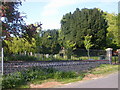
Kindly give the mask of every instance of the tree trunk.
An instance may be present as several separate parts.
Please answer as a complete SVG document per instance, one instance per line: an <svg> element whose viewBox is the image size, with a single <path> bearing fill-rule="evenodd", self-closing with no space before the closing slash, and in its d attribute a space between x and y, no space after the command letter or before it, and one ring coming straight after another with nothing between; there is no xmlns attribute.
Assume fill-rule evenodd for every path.
<svg viewBox="0 0 120 90"><path fill-rule="evenodd" d="M88 50L88 59L90 59L90 53L88 48L87 52Z"/></svg>
<svg viewBox="0 0 120 90"><path fill-rule="evenodd" d="M67 59L71 59L71 55L72 51L73 50L69 49L67 51Z"/></svg>

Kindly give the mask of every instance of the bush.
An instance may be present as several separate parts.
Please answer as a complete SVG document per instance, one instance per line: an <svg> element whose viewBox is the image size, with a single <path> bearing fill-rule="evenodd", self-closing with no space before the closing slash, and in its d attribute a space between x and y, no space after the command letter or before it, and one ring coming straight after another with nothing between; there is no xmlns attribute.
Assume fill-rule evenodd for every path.
<svg viewBox="0 0 120 90"><path fill-rule="evenodd" d="M63 79L74 78L78 76L75 72L61 72L57 71L56 73L55 71L54 78L55 79Z"/></svg>
<svg viewBox="0 0 120 90"><path fill-rule="evenodd" d="M23 76L20 72L16 72L16 73L3 76L2 87L3 88L13 88L25 83L24 81L24 77Z"/></svg>
<svg viewBox="0 0 120 90"><path fill-rule="evenodd" d="M79 75L74 72L62 72L61 70L61 72L51 68L45 69L46 68L34 67L32 68L27 69L29 70L14 73L12 74L4 75L3 78L2 84L2 88L6 89L15 88L28 83L29 82L30 82L37 79L41 80L52 79L58 80L59 79L64 79L73 78L78 76Z"/></svg>
<svg viewBox="0 0 120 90"><path fill-rule="evenodd" d="M8 56L4 57L4 61L33 61L37 60L37 58L33 56L23 55L10 55L12 56Z"/></svg>

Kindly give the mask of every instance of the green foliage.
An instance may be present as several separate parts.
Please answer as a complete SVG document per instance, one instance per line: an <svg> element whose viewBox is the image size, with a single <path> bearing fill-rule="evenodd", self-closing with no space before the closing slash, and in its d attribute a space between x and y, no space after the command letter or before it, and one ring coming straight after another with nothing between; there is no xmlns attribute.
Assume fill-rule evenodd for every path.
<svg viewBox="0 0 120 90"><path fill-rule="evenodd" d="M112 56L112 63L119 63L118 58L118 56Z"/></svg>
<svg viewBox="0 0 120 90"><path fill-rule="evenodd" d="M91 74L107 74L112 73L118 71L118 67L120 66L116 65L109 65L104 64L100 65L100 66L96 68L91 70Z"/></svg>
<svg viewBox="0 0 120 90"><path fill-rule="evenodd" d="M72 52L75 48L76 43L72 42L74 41L66 40L68 41L63 42L63 44L66 50L67 58L70 59L71 59L71 55L74 54Z"/></svg>
<svg viewBox="0 0 120 90"><path fill-rule="evenodd" d="M66 14L67 15L64 15L61 21L61 33L62 33L64 37L62 38L63 42L68 41L66 40L74 41L76 44L76 49L79 48L84 48L84 36L88 35L86 34L92 35L91 41L94 45L93 48L104 48L106 45L106 36L108 24L107 26L107 20L105 18L104 14L102 10L98 10L97 8L91 9L83 8L85 9L80 10L77 8L73 13L73 15L71 12Z"/></svg>
<svg viewBox="0 0 120 90"><path fill-rule="evenodd" d="M11 16L11 12L14 12L12 10L8 16L8 11L5 17L9 18L8 23L8 24L12 25L12 27L8 27L10 28L10 33L8 34L14 34L15 32L16 37L12 37L10 41L6 40L3 41L4 51L5 55L18 54L24 53L25 51L28 53L32 52L35 53L47 54L51 54L51 58L44 58L44 60L52 60L54 59L52 55L58 54L61 49L61 47L64 47L66 50L66 52L68 59L71 59L71 54L72 56L74 51L75 52L79 51L80 48L86 48L88 51L90 47L91 48L98 49L103 49L107 47L115 48L115 49L119 47L120 46L119 39L119 31L117 27L119 27L119 17L120 15L112 14L104 12L101 10L97 8L89 9L85 8L80 10L80 9L77 8L72 14L71 12L64 15L61 21L61 29L59 30L54 29L52 30L42 31L41 28L42 23L31 24L26 26L22 25L17 26L15 27L13 24L15 18L20 19L22 24L22 18L20 18L16 17L15 12L14 15L15 16ZM8 6L13 8L13 10L18 7L21 3L12 3L11 7L9 3L6 3L2 6ZM3 31L8 29L7 24L6 26L7 22L8 21L3 22ZM16 31L14 31L15 28L17 28L19 27L21 35L19 36ZM89 41L88 39L84 40L84 39L86 35L92 36L92 38L91 36ZM20 60L21 57L16 56L18 57L10 57L9 56L10 60L17 58ZM25 58L23 55L23 60L28 60L27 55ZM5 33L7 32L3 32L3 34L5 37ZM19 13L17 10L16 14ZM41 58L38 60L42 60ZM16 7L14 6L15 4L16 6ZM36 59L31 59L34 60Z"/></svg>
<svg viewBox="0 0 120 90"><path fill-rule="evenodd" d="M34 61L39 60L37 58L33 56L23 55L12 55L4 57L4 61Z"/></svg>
<svg viewBox="0 0 120 90"><path fill-rule="evenodd" d="M63 42L65 48L68 49L72 49L70 48L76 49L73 47L77 44L72 41L68 40L66 41L64 42L66 43Z"/></svg>
<svg viewBox="0 0 120 90"><path fill-rule="evenodd" d="M108 26L110 26L106 29L108 30L107 36L106 40L107 38L107 47L110 47L116 49L119 45L119 43L118 34L119 36L118 31L119 33L118 26L118 21L119 23L118 19L118 15L113 13L109 13L105 12L106 15L105 16L108 21Z"/></svg>
<svg viewBox="0 0 120 90"><path fill-rule="evenodd" d="M51 68L46 69L37 67L34 67L25 71L13 73L14 74L4 75L3 77L2 88L6 89L15 88L19 87L24 84L24 85L28 83L29 82L31 82L37 79L38 80L39 78L39 81L48 79L52 78L50 79L57 79L55 80L63 79L67 79L74 78L78 76L79 75L74 72L62 72L61 70L61 72Z"/></svg>
<svg viewBox="0 0 120 90"><path fill-rule="evenodd" d="M54 74L54 79L57 79L55 80L60 79L66 79L73 78L77 77L77 74L74 72L69 72L65 73L67 72L61 72L59 71Z"/></svg>
<svg viewBox="0 0 120 90"><path fill-rule="evenodd" d="M54 54L52 55L57 54L58 54L61 48L59 43L58 40L58 35L59 37L58 33L59 35L58 30L48 30L46 31L45 31L41 33L41 37L37 37L36 42L37 51L40 53L45 54Z"/></svg>
<svg viewBox="0 0 120 90"><path fill-rule="evenodd" d="M27 25L26 24L24 21L24 18L26 18L26 16L21 16L21 11L20 13L19 10L19 8L18 7L22 5L22 1L20 0L16 0L16 2L1 2L2 6L0 8L1 10L0 15L5 19L3 20L2 21L2 35L5 39L6 40L10 40L11 42L11 37L22 37L26 39L30 42L31 42L31 39L34 38L39 28L40 29L41 29L41 25L43 24L39 23ZM22 13L22 14L26 14L24 13Z"/></svg>
<svg viewBox="0 0 120 90"><path fill-rule="evenodd" d="M41 24L42 26L41 21L39 24L37 21L37 23L24 26L23 30L24 28L25 30L23 34L22 33L22 37L23 37L30 43L32 43L32 39L36 37L39 33L41 30Z"/></svg>
<svg viewBox="0 0 120 90"><path fill-rule="evenodd" d="M99 75L100 73L100 75L112 73L118 71L118 65L110 65L104 64L102 65L101 65L96 68L90 70L86 72L74 73L76 72L66 72L60 71L50 68L47 69L39 67L34 67L30 68L25 71L24 70L20 72L18 72L11 74L5 75L3 76L2 87L4 89L8 89L19 88L22 84L22 88L24 84L26 86L24 87L30 88L26 85L29 83L37 83L35 84L43 82L44 80L53 79L58 80L56 81L61 81L65 83L76 81L82 80L85 76L86 75L91 74L95 74Z"/></svg>
<svg viewBox="0 0 120 90"><path fill-rule="evenodd" d="M92 36L86 35L88 36L85 36L84 44L86 49L88 52L88 58L90 59L89 49L94 45L92 43L91 45L91 40Z"/></svg>
<svg viewBox="0 0 120 90"><path fill-rule="evenodd" d="M91 45L91 40L92 36L86 35L88 36L85 36L84 44L86 49L89 50L93 45L92 43Z"/></svg>
<svg viewBox="0 0 120 90"><path fill-rule="evenodd" d="M15 38L15 37L11 40L13 41L9 41L5 40L4 41L7 45L7 47L4 47L4 50L5 54L9 54L7 53L12 54L24 53L25 51L28 52L35 52L36 45L35 44L35 39L32 38L31 42L32 40L32 43L30 43L23 38Z"/></svg>
<svg viewBox="0 0 120 90"><path fill-rule="evenodd" d="M117 22L118 20L118 44L120 48L120 29L119 31L120 27L120 13L119 11ZM120 3L120 2L119 1L119 3Z"/></svg>

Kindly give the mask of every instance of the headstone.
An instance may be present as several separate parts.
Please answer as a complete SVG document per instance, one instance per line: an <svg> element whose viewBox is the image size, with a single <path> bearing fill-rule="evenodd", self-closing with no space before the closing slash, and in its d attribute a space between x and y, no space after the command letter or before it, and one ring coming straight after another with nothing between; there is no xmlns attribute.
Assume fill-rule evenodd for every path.
<svg viewBox="0 0 120 90"><path fill-rule="evenodd" d="M24 54L26 55L27 54L25 50Z"/></svg>
<svg viewBox="0 0 120 90"><path fill-rule="evenodd" d="M31 57L33 55L31 51L30 54Z"/></svg>
<svg viewBox="0 0 120 90"><path fill-rule="evenodd" d="M106 51L107 51L106 55L109 61L109 64L112 64L112 50L114 49L110 48L107 48Z"/></svg>
<svg viewBox="0 0 120 90"><path fill-rule="evenodd" d="M46 54L46 58L49 58L49 54Z"/></svg>
<svg viewBox="0 0 120 90"><path fill-rule="evenodd" d="M55 54L54 57L55 58L58 56Z"/></svg>

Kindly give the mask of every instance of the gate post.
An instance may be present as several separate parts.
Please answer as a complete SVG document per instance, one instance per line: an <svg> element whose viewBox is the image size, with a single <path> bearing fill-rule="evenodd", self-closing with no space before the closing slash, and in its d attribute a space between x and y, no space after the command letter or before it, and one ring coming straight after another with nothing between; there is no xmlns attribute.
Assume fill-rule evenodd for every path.
<svg viewBox="0 0 120 90"><path fill-rule="evenodd" d="M120 49L117 49L118 55L118 62L120 65Z"/></svg>
<svg viewBox="0 0 120 90"><path fill-rule="evenodd" d="M106 55L109 61L109 64L112 64L112 50L114 49L110 48L107 48L106 51L107 52Z"/></svg>
<svg viewBox="0 0 120 90"><path fill-rule="evenodd" d="M3 49L2 47L2 56L1 54L2 58L1 64L2 66L1 65L2 69L1 72L2 70L2 76L3 74L3 60L4 56L3 52L4 54Z"/></svg>

